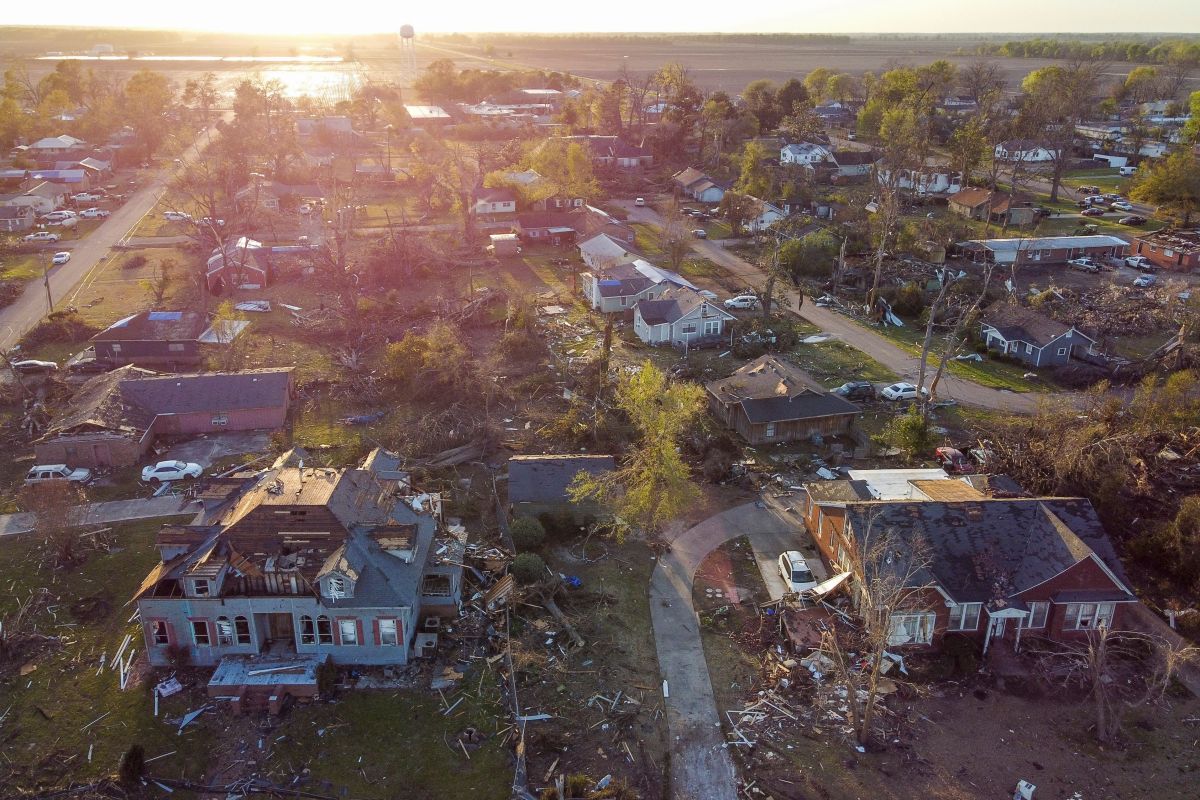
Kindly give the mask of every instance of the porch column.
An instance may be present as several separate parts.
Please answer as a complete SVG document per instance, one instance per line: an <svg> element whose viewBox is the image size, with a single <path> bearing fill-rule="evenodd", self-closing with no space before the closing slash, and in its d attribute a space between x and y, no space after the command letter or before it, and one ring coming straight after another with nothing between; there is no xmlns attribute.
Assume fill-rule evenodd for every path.
<svg viewBox="0 0 1200 800"><path fill-rule="evenodd" d="M990 645L990 641L992 637L994 620L989 616L987 628L985 634L985 638L983 648L983 655L986 656Z"/></svg>
<svg viewBox="0 0 1200 800"><path fill-rule="evenodd" d="M1021 636L1021 632L1024 626L1024 622L1028 619L1028 615L1017 620L1017 627L1014 648L1014 652L1019 653L1020 642Z"/></svg>

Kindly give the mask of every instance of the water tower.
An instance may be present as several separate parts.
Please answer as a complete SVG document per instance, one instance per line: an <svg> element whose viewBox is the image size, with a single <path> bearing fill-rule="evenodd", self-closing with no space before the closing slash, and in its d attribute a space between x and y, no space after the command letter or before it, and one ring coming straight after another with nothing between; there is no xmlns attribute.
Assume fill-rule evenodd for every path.
<svg viewBox="0 0 1200 800"><path fill-rule="evenodd" d="M411 73L415 73L416 69L415 48L415 33L412 24L405 24L401 26L400 33L401 64L403 69Z"/></svg>

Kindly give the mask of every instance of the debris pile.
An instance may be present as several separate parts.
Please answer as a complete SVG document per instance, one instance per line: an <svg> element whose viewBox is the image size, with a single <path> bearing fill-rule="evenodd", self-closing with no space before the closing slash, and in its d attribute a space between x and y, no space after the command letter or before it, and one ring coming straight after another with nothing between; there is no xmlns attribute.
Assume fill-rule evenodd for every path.
<svg viewBox="0 0 1200 800"><path fill-rule="evenodd" d="M1179 298L1179 286L1162 285L1146 289L1136 289L1130 286L1111 284L1105 284L1086 289L1052 287L1040 291L1032 290L1028 302L1031 307L1064 324L1073 325L1094 336L1101 337L1138 336L1173 332L1179 325L1186 304Z"/></svg>

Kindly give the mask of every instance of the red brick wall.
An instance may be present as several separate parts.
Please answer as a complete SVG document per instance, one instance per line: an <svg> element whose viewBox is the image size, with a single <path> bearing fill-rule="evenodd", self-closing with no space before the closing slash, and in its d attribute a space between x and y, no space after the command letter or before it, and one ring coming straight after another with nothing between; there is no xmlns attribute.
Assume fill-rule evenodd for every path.
<svg viewBox="0 0 1200 800"><path fill-rule="evenodd" d="M138 441L110 434L98 434L93 436L73 436L58 438L35 444L35 459L38 464L50 464L65 463L71 466L80 466L92 468L103 466L123 467L137 464L143 454Z"/></svg>
<svg viewBox="0 0 1200 800"><path fill-rule="evenodd" d="M1176 250L1174 255L1170 257L1166 256L1162 245L1152 245L1141 240L1134 240L1131 247L1133 254L1144 256L1157 266L1163 269L1178 271L1189 271L1200 267L1200 253L1182 254Z"/></svg>

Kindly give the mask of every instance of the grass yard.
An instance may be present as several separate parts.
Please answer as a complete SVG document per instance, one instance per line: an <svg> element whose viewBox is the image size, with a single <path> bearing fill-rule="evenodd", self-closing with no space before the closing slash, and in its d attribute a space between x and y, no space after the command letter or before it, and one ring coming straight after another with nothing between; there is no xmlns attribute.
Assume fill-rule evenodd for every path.
<svg viewBox="0 0 1200 800"><path fill-rule="evenodd" d="M5 260L0 266L0 279L4 280L27 281L42 275L43 263L48 263L51 254L47 252L44 256L38 253L15 255Z"/></svg>
<svg viewBox="0 0 1200 800"><path fill-rule="evenodd" d="M0 666L0 714L9 709L0 733L0 784L12 790L34 790L115 774L121 755L136 742L144 746L148 758L175 750L180 752L153 765L159 775L198 779L205 770L212 734L207 724L196 724L180 738L174 726L154 716L150 679L121 692L116 673L107 669L96 675L101 653L113 656L126 632L134 635L131 646L140 653L145 649L138 626L127 622L132 610L124 605L159 557L152 544L162 519L114 526L114 551L89 553L85 562L68 570L55 570L43 563L45 545L32 533L0 541L0 614L8 615L33 592L46 588L51 594L49 605L34 617L38 633L65 638L61 645L36 643ZM187 710L190 700L180 695L163 701L161 713L177 717ZM94 609L85 614L78 602L91 601Z"/></svg>
<svg viewBox="0 0 1200 800"><path fill-rule="evenodd" d="M274 745L274 757L267 769L282 784L303 770L310 770L308 790L323 793L322 784L326 781L354 798L380 798L403 797L443 800L469 797L481 800L502 800L509 796L512 776L509 753L496 729L504 713L493 672L480 681L478 671L467 672L460 693L445 693L450 705L463 698L449 718L441 713L445 708L437 695L419 691L349 691L335 702L294 707L271 734L283 738ZM487 736L466 755L456 742L460 734L472 725Z"/></svg>
<svg viewBox="0 0 1200 800"><path fill-rule="evenodd" d="M1022 377L1029 369L1020 365L1004 363L985 355L982 362L951 360L947 366L947 371L957 377L997 389L1005 389L1016 392L1038 392L1053 388L1042 381L1033 381ZM909 321L904 328L885 326L876 329L879 333L914 355L920 356L924 336L924 329L915 327L915 322ZM930 380L936 371L942 338L935 336L928 369Z"/></svg>
<svg viewBox="0 0 1200 800"><path fill-rule="evenodd" d="M1119 175L1119 170L1113 169L1068 170L1065 174L1063 184L1074 189L1082 185L1097 186L1106 192L1111 191L1123 193L1130 183L1130 179Z"/></svg>

